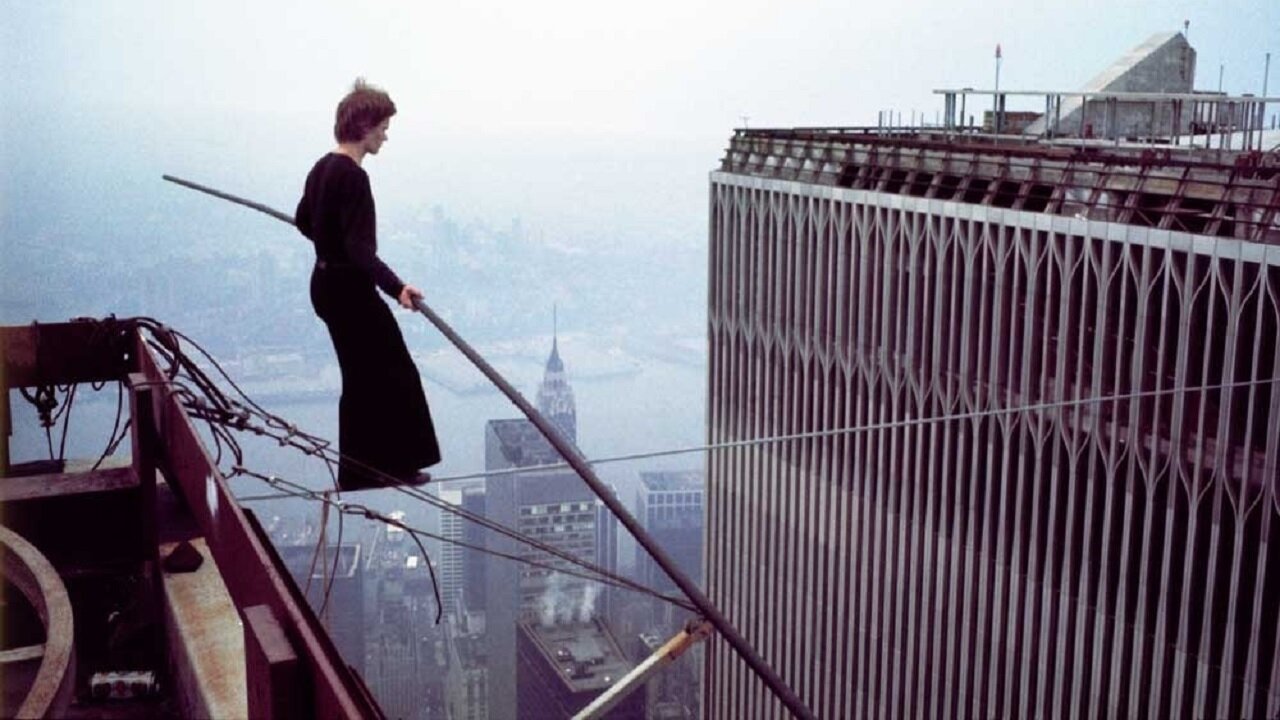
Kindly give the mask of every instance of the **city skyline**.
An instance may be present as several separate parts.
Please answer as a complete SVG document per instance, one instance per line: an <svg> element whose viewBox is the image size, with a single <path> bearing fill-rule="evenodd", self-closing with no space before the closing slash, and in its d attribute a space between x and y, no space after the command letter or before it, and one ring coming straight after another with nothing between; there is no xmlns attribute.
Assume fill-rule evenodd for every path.
<svg viewBox="0 0 1280 720"><path fill-rule="evenodd" d="M1140 713L1144 702L1171 714L1276 708L1280 659L1244 629L1275 633L1273 551L1265 551L1274 500L1278 392L1224 389L1207 399L1125 400L1114 407L911 425L935 417L1237 376L1259 384L1276 348L1275 240L1246 234L1276 220L1252 167L1268 172L1274 154L1197 156L1167 134L1243 127L1280 19L1277 5L1250 1L1217 9L1145 1L1122 7L1034 9L1010 2L984 22L968 7L929 3L895 7L695 3L624 14L576 3L512 10L321 7L295 20L270 3L238 34L218 10L175 11L148 1L106 10L61 4L16 8L0 39L17 79L6 91L0 135L15 152L0 180L0 322L15 325L81 316L154 315L206 342L258 398L302 429L337 438L331 411L340 386L305 294L312 248L286 228L159 181L172 171L290 209L304 167L328 147L330 105L358 74L387 87L400 105L387 150L367 164L379 203L381 252L589 458L690 449L687 454L600 464L600 475L685 570L694 577L785 682L821 716L948 713ZM393 527L359 523L341 547L331 607L360 608L364 627L327 619L329 635L390 715L459 718L517 716L523 697L575 708L681 629L693 614L656 599L428 541L425 557ZM397 315L434 404L447 417L444 477L497 472L427 492L665 592L679 594L572 471L506 472L561 459L421 317ZM785 714L717 637L634 695L652 718ZM1007 115L985 110L995 42L1005 49L1003 89L1076 92L1099 66L1159 31L1144 47L1182 78L1158 90L1195 101L1100 99L1054 119L1052 94L1013 98ZM450 514L385 493L348 499L449 538L532 558L539 554ZM249 438L249 466L327 490L328 476L315 458L281 458L270 439ZM116 396L83 392L70 445L77 456L100 452ZM24 461L54 453L34 410L15 395L13 446ZM318 614L313 527L304 545L279 552ZM957 113L957 96L984 129L1030 133L991 151ZM293 498L245 504L292 518L316 517L316 503ZM879 432L772 444L771 436L844 429L885 423ZM445 621L436 628L426 569L438 571ZM881 111L903 114L913 127L876 136ZM131 9L154 20L147 38L125 22ZM241 497L265 492L258 479L228 480ZM1234 107L1214 105L1220 67ZM813 129L862 125L862 139ZM236 62L191 64L197 50ZM280 40L266 28L289 21L297 31ZM1141 154L1141 176L1115 180Z"/></svg>

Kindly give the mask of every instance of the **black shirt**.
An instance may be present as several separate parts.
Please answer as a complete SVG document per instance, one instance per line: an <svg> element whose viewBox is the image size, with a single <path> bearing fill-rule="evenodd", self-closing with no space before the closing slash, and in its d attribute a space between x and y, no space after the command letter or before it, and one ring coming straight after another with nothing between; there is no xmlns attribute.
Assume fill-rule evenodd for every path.
<svg viewBox="0 0 1280 720"><path fill-rule="evenodd" d="M405 284L377 255L376 216L374 201L367 174L353 158L340 153L329 153L318 160L308 175L303 196L299 202L294 219L299 230L314 243L318 260L337 266L353 266L365 272L379 288L392 297L398 297Z"/></svg>

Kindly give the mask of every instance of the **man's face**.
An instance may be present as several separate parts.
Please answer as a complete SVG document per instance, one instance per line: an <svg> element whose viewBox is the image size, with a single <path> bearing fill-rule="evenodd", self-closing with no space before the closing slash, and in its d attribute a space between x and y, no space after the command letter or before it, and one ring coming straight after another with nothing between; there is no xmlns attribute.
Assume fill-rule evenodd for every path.
<svg viewBox="0 0 1280 720"><path fill-rule="evenodd" d="M370 154L376 155L387 138L387 133L389 126L390 118L388 118L369 131L364 140L365 150Z"/></svg>

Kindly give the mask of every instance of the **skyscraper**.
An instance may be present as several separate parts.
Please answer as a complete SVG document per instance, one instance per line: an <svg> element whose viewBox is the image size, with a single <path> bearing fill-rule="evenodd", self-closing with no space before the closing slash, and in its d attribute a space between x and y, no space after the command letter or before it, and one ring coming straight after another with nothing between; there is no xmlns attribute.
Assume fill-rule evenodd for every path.
<svg viewBox="0 0 1280 720"><path fill-rule="evenodd" d="M489 695L488 680L488 647L485 635L485 584L489 557L474 547L485 547L485 528L446 512L442 520L442 534L447 538L461 541L473 546L465 548L445 542L441 550L440 581L446 604L443 632L447 658L446 703L448 720L487 720ZM462 507L465 511L482 516L486 514L483 484L463 481L441 491L441 499Z"/></svg>
<svg viewBox="0 0 1280 720"><path fill-rule="evenodd" d="M492 561L487 564L485 608L490 677L518 677L517 628L520 622L551 623L588 623L600 614L601 590L598 584L529 565ZM525 472L490 476L486 481L485 512L492 519L592 563L599 561L597 551L617 544L598 532L597 499L578 475L566 470L532 470ZM486 426L486 471L554 464L563 459L528 419L490 420ZM576 437L576 414L572 393L565 379L564 368L555 340L538 395L541 412L550 416L571 443ZM489 683L491 717L517 717L517 697L515 683ZM490 549L521 555L554 567L571 567L569 563L489 533L485 539Z"/></svg>
<svg viewBox="0 0 1280 720"><path fill-rule="evenodd" d="M596 524L595 528L596 536L596 562L608 571L614 573L618 572L618 547L620 522L598 497L595 502ZM620 605L619 594L625 591L614 586L605 586L598 601L599 615L607 620L610 625L616 627L617 615ZM616 489L610 484L609 489L616 497Z"/></svg>
<svg viewBox="0 0 1280 720"><path fill-rule="evenodd" d="M489 518L590 561L595 561L595 497L575 473L559 470L490 476L486 481L485 506ZM490 677L516 677L516 624L543 613L576 615L585 598L586 586L582 580L560 576L543 569L506 561L489 561L485 586L486 633L489 643ZM497 470L559 462L559 455L527 420L491 420L486 427L486 470ZM510 683L489 683L491 717L515 717L515 686ZM490 532L486 537L487 547L509 554L523 555L554 566L568 564Z"/></svg>
<svg viewBox="0 0 1280 720"><path fill-rule="evenodd" d="M602 620L573 621L549 624L534 621L521 623L518 630L518 644L521 670L518 679L518 692L523 716L533 718L570 718L587 706L597 695L615 683L634 668L605 624ZM644 692L632 692L609 711L608 717L615 720L641 720L645 718L646 697Z"/></svg>
<svg viewBox="0 0 1280 720"><path fill-rule="evenodd" d="M463 529L463 540L473 547L464 549L463 556L463 588L465 605L472 611L483 612L486 602L486 581L488 569L489 556L476 548L484 548L486 540L486 530L476 523L466 523ZM470 513L483 516L487 514L485 489L482 485L478 487L469 487L462 492L462 507Z"/></svg>
<svg viewBox="0 0 1280 720"><path fill-rule="evenodd" d="M577 443L576 406L572 390L567 381L564 365L558 353L558 331L553 333L553 346L545 367L543 379L537 391L537 406L539 411L556 425L571 443Z"/></svg>
<svg viewBox="0 0 1280 720"><path fill-rule="evenodd" d="M447 719L452 720L487 720L490 716L488 712L489 678L487 647L484 637L482 615L461 610L446 619L445 635L448 658L448 667L446 685Z"/></svg>
<svg viewBox="0 0 1280 720"><path fill-rule="evenodd" d="M465 563L467 549L455 543L442 542L439 552L439 579L440 591L445 613L450 614L454 613L460 601L459 596L464 592L466 572ZM466 542L465 536L467 523L461 516L448 512L441 512L441 535L448 540ZM443 501L457 507L463 507L464 489L459 487L448 487L440 490L438 496Z"/></svg>
<svg viewBox="0 0 1280 720"><path fill-rule="evenodd" d="M702 471L656 471L640 473L640 486L637 492L637 512L639 521L659 542L684 573L697 584L702 584L703 512L704 476ZM677 592L675 584L641 547L636 548L636 568L638 580L648 587L664 592Z"/></svg>
<svg viewBox="0 0 1280 720"><path fill-rule="evenodd" d="M654 471L641 473L636 506L637 518L683 572L699 586L703 586L704 472L698 471ZM697 717L699 676L703 649L700 645L663 671L661 678L649 681L649 717ZM648 608L646 623L638 640L644 643L650 653L683 628L691 616L688 612L655 598L645 598ZM642 548L636 548L636 579L645 586L669 594L680 594L675 584Z"/></svg>
<svg viewBox="0 0 1280 720"><path fill-rule="evenodd" d="M1107 106L1106 122L1072 136L1050 119L1042 135L987 137L954 117L962 91L948 91L945 127L915 131L863 129L738 130L710 184L710 442L792 437L712 451L707 484L707 594L819 717L1264 717L1280 706L1280 547L1272 529L1280 526L1280 390L1270 383L1280 372L1280 195L1271 161L1247 152L1203 149L1206 144L1257 147L1250 111L1187 141L1176 118L1158 145L1128 143L1159 135L1160 113L1131 125L1114 110L1133 96L1101 93L1084 97L1082 111ZM708 650L704 709L708 718L785 717L785 712L719 639ZM1170 94L1140 98L1145 104L1213 116L1213 104L1247 106L1249 99ZM1115 71L1136 82L1166 66L1139 52ZM1177 52L1177 43L1152 43L1149 53Z"/></svg>
<svg viewBox="0 0 1280 720"><path fill-rule="evenodd" d="M312 607L324 621L327 629L347 664L362 672L364 667L366 647L364 589L365 577L365 563L362 558L361 545L352 542L317 548L312 539L311 544L279 544L277 551Z"/></svg>
<svg viewBox="0 0 1280 720"><path fill-rule="evenodd" d="M448 659L446 639L435 624L437 608L426 557L403 529L392 525L370 527L371 539L367 556L369 579L365 680L389 717L412 718L435 717L444 710L446 702L444 685ZM389 516L401 522L405 516L403 511L392 511Z"/></svg>

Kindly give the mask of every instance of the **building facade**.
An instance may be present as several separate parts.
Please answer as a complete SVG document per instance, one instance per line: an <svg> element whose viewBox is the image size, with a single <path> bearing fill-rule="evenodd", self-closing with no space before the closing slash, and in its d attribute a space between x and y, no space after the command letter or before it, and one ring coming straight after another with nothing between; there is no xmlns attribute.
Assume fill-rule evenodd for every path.
<svg viewBox="0 0 1280 720"><path fill-rule="evenodd" d="M702 569L704 498L704 473L700 471L653 471L640 473L640 483L636 498L637 517L648 532L655 536L678 567L696 584L702 585ZM635 560L637 579L646 586L664 592L678 592L676 585L642 548L637 546Z"/></svg>
<svg viewBox="0 0 1280 720"><path fill-rule="evenodd" d="M446 680L448 676L448 653L445 635L436 623L437 606L426 558L404 529L391 525L376 524L368 527L366 562L368 578L365 584L366 628L364 679L388 717L422 720L443 716L446 706ZM393 511L388 515L399 522L405 519L404 511Z"/></svg>
<svg viewBox="0 0 1280 720"><path fill-rule="evenodd" d="M636 498L636 517L685 575L697 585L703 588L704 472L700 470L641 472ZM648 714L649 718L698 718L700 681L704 647L699 644L647 682ZM640 657L645 657L683 629L690 617L688 612L658 599L646 597L633 599L634 603L644 603L646 607L638 637ZM636 579L645 586L668 594L681 594L676 585L643 548L637 547L635 557Z"/></svg>
<svg viewBox="0 0 1280 720"><path fill-rule="evenodd" d="M366 651L365 600L365 560L362 556L361 545L356 543L318 547L308 534L292 538L282 537L277 552L307 599L308 603L321 619L346 663L359 671L363 671ZM295 542L310 539L310 544Z"/></svg>
<svg viewBox="0 0 1280 720"><path fill-rule="evenodd" d="M538 410L559 429L566 439L573 443L577 442L576 404L571 387L568 383L564 365L558 353L558 338L553 337L553 347L545 367L543 380L539 386L536 397Z"/></svg>
<svg viewBox="0 0 1280 720"><path fill-rule="evenodd" d="M572 619L562 622L522 622L518 629L518 648L521 670L518 680L520 716L534 720L567 720L574 717L597 697L634 668L605 623L598 620L582 621ZM643 691L629 693L608 712L607 717L617 720L645 720L646 696Z"/></svg>
<svg viewBox="0 0 1280 720"><path fill-rule="evenodd" d="M595 555L597 563L611 573L617 573L619 569L619 554L618 545L621 526L617 518L603 501L598 498L594 501L596 518L595 524L596 544ZM597 603L598 615L606 620L610 626L616 630L619 626L619 616L624 590L615 586L607 585L602 588ZM608 485L609 491L616 497L616 488L612 485Z"/></svg>
<svg viewBox="0 0 1280 720"><path fill-rule="evenodd" d="M616 525L602 522L598 500L577 474L561 469L539 470L534 467L562 462L562 458L532 423L524 419L501 419L486 423L485 452L486 471L531 468L524 472L491 475L485 480L484 511L489 518L586 561L614 567L616 560L601 556L601 552L616 554ZM485 565L484 602L489 677L519 678L533 670L525 665L518 647L518 628L522 622L543 625L595 622L606 614L608 599L601 584L555 572L551 568L575 568L568 562L490 532L484 539L488 548L543 563L548 568L492 559ZM576 409L555 340L538 393L539 406L571 443L576 440ZM516 683L488 683L490 717L518 717L529 709L520 707Z"/></svg>
<svg viewBox="0 0 1280 720"><path fill-rule="evenodd" d="M459 606L465 601L461 596L465 593L466 568L465 564L467 549L456 543L467 542L465 537L467 522L459 515L449 512L440 512L441 534L447 541L441 543L439 553L438 581L445 614L456 614ZM439 490L438 495L439 499L456 507L463 507L464 488L451 487Z"/></svg>
<svg viewBox="0 0 1280 720"><path fill-rule="evenodd" d="M448 657L448 666L446 682L446 720L486 720L490 717L488 711L488 681L489 677L487 647L484 636L483 618L481 614L460 610L446 618L445 634Z"/></svg>
<svg viewBox="0 0 1280 720"><path fill-rule="evenodd" d="M710 185L709 442L761 441L711 452L707 483L707 589L710 598L819 717L1271 717L1280 712L1280 497L1280 387L1280 218L1276 168L1242 172L1233 154L1182 149L1155 156L1145 148L1066 151L1030 140L1016 147L942 132L880 137L872 131L738 131ZM709 718L786 717L786 712L722 641L713 638L706 658L704 715Z"/></svg>

